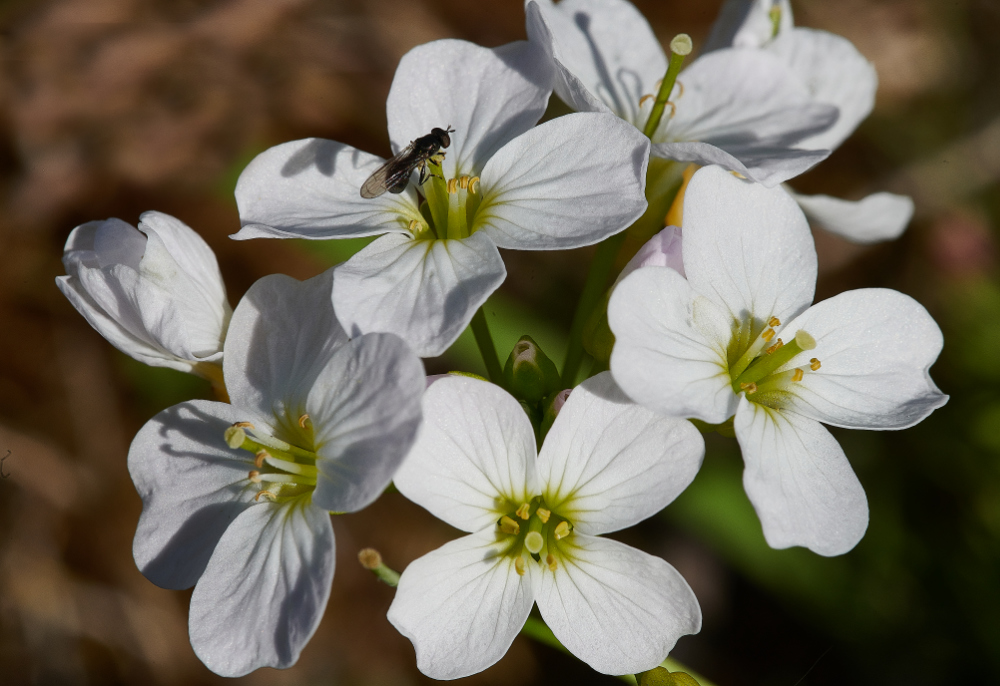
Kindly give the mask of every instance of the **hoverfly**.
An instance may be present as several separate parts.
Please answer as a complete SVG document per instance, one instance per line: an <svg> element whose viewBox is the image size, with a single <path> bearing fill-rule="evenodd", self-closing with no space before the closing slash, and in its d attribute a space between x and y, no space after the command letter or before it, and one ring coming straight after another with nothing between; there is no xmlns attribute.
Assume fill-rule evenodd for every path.
<svg viewBox="0 0 1000 686"><path fill-rule="evenodd" d="M401 193L407 185L411 174L418 167L420 171L418 183L422 185L430 173L427 169L427 162L432 161L439 162L445 157L441 149L449 147L451 142L449 134L455 132L450 126L446 129L434 127L430 133L413 141L369 176L362 186L360 192L361 196L366 199L376 198L386 192Z"/></svg>

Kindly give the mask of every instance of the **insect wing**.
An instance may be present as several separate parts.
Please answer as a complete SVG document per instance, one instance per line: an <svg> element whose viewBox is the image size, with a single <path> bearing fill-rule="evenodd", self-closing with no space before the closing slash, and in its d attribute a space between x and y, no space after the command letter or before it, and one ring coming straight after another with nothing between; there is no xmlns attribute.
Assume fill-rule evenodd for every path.
<svg viewBox="0 0 1000 686"><path fill-rule="evenodd" d="M380 196L388 190L394 193L400 193L405 187L414 168L420 161L418 156L414 154L414 145L410 144L381 166L367 178L360 190L361 198L370 199Z"/></svg>

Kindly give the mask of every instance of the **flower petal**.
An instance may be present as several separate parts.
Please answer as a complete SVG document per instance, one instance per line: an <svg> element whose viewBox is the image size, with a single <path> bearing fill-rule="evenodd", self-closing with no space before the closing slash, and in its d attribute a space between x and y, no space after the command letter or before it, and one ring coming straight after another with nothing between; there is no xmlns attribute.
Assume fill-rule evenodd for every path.
<svg viewBox="0 0 1000 686"><path fill-rule="evenodd" d="M388 235L375 241L335 269L333 302L338 317L352 336L372 332L386 332L398 334L423 358L441 355L468 325L475 311L504 280L506 271L496 246L486 235L478 233L462 240L415 240L405 235Z"/></svg>
<svg viewBox="0 0 1000 686"><path fill-rule="evenodd" d="M835 105L839 111L839 118L830 129L799 142L802 147L836 149L873 110L877 85L877 76L874 66L845 38L825 31L803 28L796 28L777 37L768 47L768 51L783 60L806 86L814 102Z"/></svg>
<svg viewBox="0 0 1000 686"><path fill-rule="evenodd" d="M493 384L469 377L450 376L434 382L423 395L424 420L413 448L394 478L394 483L401 493L452 526L468 532L487 529L495 525L499 517L540 492L535 464L536 454L534 432L525 412L512 396Z"/></svg>
<svg viewBox="0 0 1000 686"><path fill-rule="evenodd" d="M314 428L319 478L313 497L314 504L327 510L339 512L354 512L370 504L384 491L414 441L421 418L421 399L426 383L422 362L401 339L391 334L366 334L347 343L334 354L318 377L305 403Z"/></svg>
<svg viewBox="0 0 1000 686"><path fill-rule="evenodd" d="M492 238L499 247L515 249L564 249L593 244L623 229L644 212L647 204L644 193L649 141L633 127L609 114L579 113L560 117L535 128L508 144L491 159L483 170L481 184L483 200L477 212L475 229Z"/></svg>
<svg viewBox="0 0 1000 686"><path fill-rule="evenodd" d="M250 488L247 477L254 464L250 452L227 448L223 433L232 423L252 418L229 404L197 400L174 406L156 415L138 432L129 449L128 469L144 505L132 546L137 567L149 580L161 587L179 589L192 587L202 574L223 532L239 514L252 505L257 489Z"/></svg>
<svg viewBox="0 0 1000 686"><path fill-rule="evenodd" d="M578 111L610 111L641 129L646 117L640 118L639 101L643 95L656 93L658 80L664 77L667 67L667 60L662 48L647 21L632 4L621 0L565 0L555 5L550 0L539 0L537 6L551 42L551 52L558 68L573 78L556 77L556 92L563 101ZM599 109L595 108L595 101L604 105Z"/></svg>
<svg viewBox="0 0 1000 686"><path fill-rule="evenodd" d="M723 5L716 20L713 25L708 39L703 47L703 53L727 47L736 47L761 48L774 37L775 29L770 13L773 7L777 7L779 12L778 36L793 28L793 15L789 0L726 0Z"/></svg>
<svg viewBox="0 0 1000 686"><path fill-rule="evenodd" d="M241 173L236 188L236 198L243 229L231 237L238 240L256 238L296 238L319 239L370 236L390 232L407 232L411 220L422 221L416 192L411 185L400 194L386 193L374 199L361 198L360 189L369 176L384 163L383 159L337 142L314 138L285 143L271 148L256 157Z"/></svg>
<svg viewBox="0 0 1000 686"><path fill-rule="evenodd" d="M498 541L493 529L458 538L412 562L403 573L387 616L391 624L414 644L419 671L435 679L455 679L483 671L503 657L528 617L534 600L533 581L535 565L529 563L526 575L520 577L516 572L513 558L504 556L506 541Z"/></svg>
<svg viewBox="0 0 1000 686"><path fill-rule="evenodd" d="M704 142L689 142L655 143L651 146L651 156L701 165L718 165L770 188L805 172L829 156L830 150L806 150L785 146L768 145L757 142L730 141L720 145Z"/></svg>
<svg viewBox="0 0 1000 686"><path fill-rule="evenodd" d="M848 552L861 540L868 525L868 508L866 496L841 447L827 429L816 421L789 411L776 411L753 403L742 397L734 422L735 432L743 453L745 468L743 479L745 489L760 518L765 538L771 547L778 549L794 546L804 546L821 555L832 556Z"/></svg>
<svg viewBox="0 0 1000 686"><path fill-rule="evenodd" d="M806 219L794 201L780 188L769 189L741 181L717 167L707 167L695 173L686 191L684 203L684 225L683 260L688 280L695 291L726 307L737 321L744 321L749 316L762 323L774 316L785 322L803 311L812 302L817 275L817 261L814 243Z"/></svg>
<svg viewBox="0 0 1000 686"><path fill-rule="evenodd" d="M261 667L287 668L295 664L302 650L315 631L326 607L334 572L334 536L328 513L309 504L307 500L297 499L283 504L261 503L244 511L226 530L190 599L189 630L194 653L215 673L230 677L241 676Z"/></svg>
<svg viewBox="0 0 1000 686"><path fill-rule="evenodd" d="M574 533L563 542L556 572L543 571L536 600L543 618L556 636L570 652L599 672L617 675L636 673L654 668L664 660L680 636L697 633L701 627L701 612L697 599L684 579L673 567L663 560L616 541Z"/></svg>
<svg viewBox="0 0 1000 686"><path fill-rule="evenodd" d="M793 398L789 408L813 419L841 427L873 429L903 429L918 423L948 400L930 379L929 370L943 347L942 333L924 307L907 295L889 289L859 289L845 292L816 304L784 327L790 334L803 329L816 339L816 348L801 354L785 367L805 364L805 358L818 358L823 366L815 372L807 370L801 382L792 385Z"/></svg>
<svg viewBox="0 0 1000 686"><path fill-rule="evenodd" d="M306 396L336 351L347 342L347 336L336 319L331 303L332 269L317 276L304 282L279 274L269 275L255 282L240 301L233 316L224 357L224 374L228 392L235 405L278 420L275 429L279 438L300 445L297 418L306 413Z"/></svg>
<svg viewBox="0 0 1000 686"><path fill-rule="evenodd" d="M825 195L802 195L789 191L810 221L831 232L855 243L866 244L897 239L903 232L913 216L914 204L911 197L884 192L872 194L859 201L848 201Z"/></svg>
<svg viewBox="0 0 1000 686"><path fill-rule="evenodd" d="M679 418L694 417L710 423L720 423L735 413L737 398L730 386L726 349L730 339L729 321L718 306L694 293L686 280L673 270L647 266L634 272L615 287L608 306L608 321L616 340L610 362L611 371L616 381L632 399L656 412Z"/></svg>
<svg viewBox="0 0 1000 686"><path fill-rule="evenodd" d="M455 129L441 169L446 179L461 175L478 175L492 155L507 143L534 126L545 111L551 90L552 70L541 46L525 41L514 42L495 49L487 49L466 41L446 39L431 42L412 49L400 60L387 101L388 128L394 151L399 151L414 139L427 134L435 127L444 128L450 125Z"/></svg>
<svg viewBox="0 0 1000 686"><path fill-rule="evenodd" d="M704 441L699 431L688 421L657 415L631 401L615 383L608 371L589 379L573 390L547 435L537 461L540 482L547 485L543 494L549 508L572 521L576 530L586 534L601 534L634 525L659 511L677 497L692 481L701 465L704 454Z"/></svg>
<svg viewBox="0 0 1000 686"><path fill-rule="evenodd" d="M215 254L200 235L180 220L161 212L147 211L140 216L139 230L151 238L155 235L163 250L172 257L176 264L184 273L184 277L192 282L203 295L208 304L214 309L231 312L227 301L225 288ZM151 246L148 240L145 254L149 255Z"/></svg>

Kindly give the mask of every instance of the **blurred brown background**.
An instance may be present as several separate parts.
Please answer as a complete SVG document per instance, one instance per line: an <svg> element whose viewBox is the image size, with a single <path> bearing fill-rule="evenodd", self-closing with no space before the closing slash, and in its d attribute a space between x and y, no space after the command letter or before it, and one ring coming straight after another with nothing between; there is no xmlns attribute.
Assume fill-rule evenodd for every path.
<svg viewBox="0 0 1000 686"><path fill-rule="evenodd" d="M386 156L385 99L397 61L411 46L451 36L493 46L525 37L520 0L484 4L439 0L5 0L0 5L0 451L5 478L0 481L0 684L221 684L193 655L186 634L188 593L160 590L138 574L131 557L131 540L141 506L124 463L131 436L158 410L193 396L208 397L207 385L177 372L147 369L118 353L92 330L55 289L63 242L75 224L115 215L133 224L148 208L172 213L200 232L217 252L233 306L253 280L275 271L308 278L343 256L291 241L229 241L239 224L232 192L240 170L257 152L283 141L317 134ZM876 112L832 158L793 184L799 190L856 198L880 188L914 195L918 215L902 241L863 249L817 231L821 268L820 298L855 287L886 286L906 291L928 306L946 332L946 350L933 375L953 401L918 428L898 434L838 433L870 497L873 523L862 545L845 557L827 561L807 552L767 550L739 483L741 463L733 441L711 440L704 474L662 517L621 536L673 562L692 584L706 611L704 632L681 640L674 655L722 685L991 683L1000 679L1000 319L995 241L1000 202L1000 8L998 0L804 0L793 2L797 23L844 34L876 65L881 81ZM335 518L339 562L326 618L295 668L259 671L241 680L253 684L408 684L429 682L415 670L412 648L384 619L392 593L356 565L356 550L374 544L397 569L456 534L395 494L361 513ZM566 328L589 252L505 254L510 276L496 302L513 309L541 296L540 321L557 331ZM546 648L518 639L505 659L470 684L615 683ZM646 1L637 2L664 43L681 30L703 40L721 2ZM431 371L462 363L451 360L430 363Z"/></svg>

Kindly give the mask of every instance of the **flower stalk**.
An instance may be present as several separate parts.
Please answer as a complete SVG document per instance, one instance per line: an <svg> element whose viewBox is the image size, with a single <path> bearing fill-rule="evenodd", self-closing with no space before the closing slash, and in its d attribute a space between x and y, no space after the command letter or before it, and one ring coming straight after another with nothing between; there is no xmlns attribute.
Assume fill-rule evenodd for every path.
<svg viewBox="0 0 1000 686"><path fill-rule="evenodd" d="M659 126L667 103L682 67L686 56L691 52L693 45L691 38L687 34L681 33L674 37L670 43L671 53L667 71L661 83L652 109L643 131L644 135L652 140L652 138Z"/></svg>

